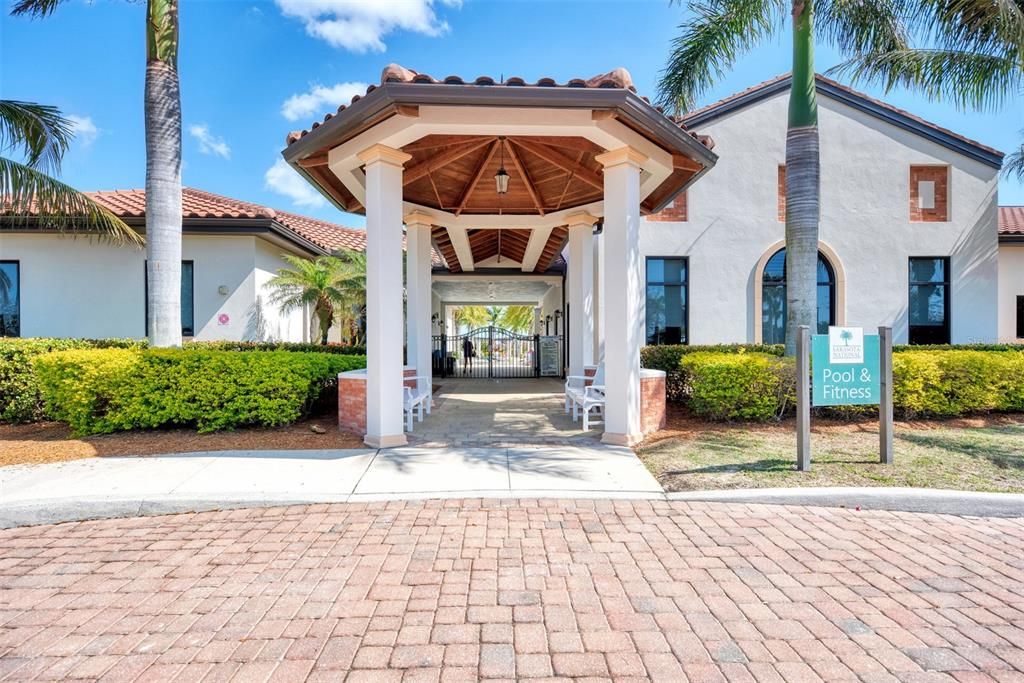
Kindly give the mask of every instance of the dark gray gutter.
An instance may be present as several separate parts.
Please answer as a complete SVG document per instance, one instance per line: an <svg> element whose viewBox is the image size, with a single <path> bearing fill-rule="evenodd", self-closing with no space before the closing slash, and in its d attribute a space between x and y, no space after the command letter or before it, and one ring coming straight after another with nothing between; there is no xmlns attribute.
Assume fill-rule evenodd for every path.
<svg viewBox="0 0 1024 683"><path fill-rule="evenodd" d="M867 97L818 78L815 85L818 92L852 108L865 113L992 167L1001 168L1004 154L966 140L883 105ZM684 116L683 121L688 128L694 129L729 114L789 90L792 77L787 77L690 116Z"/></svg>
<svg viewBox="0 0 1024 683"><path fill-rule="evenodd" d="M182 219L182 234L248 235L273 234L314 255L326 255L332 253L273 219L267 218L195 218L190 217ZM84 236L98 234L82 231L68 231L64 232L50 228L32 228L39 221L29 218L13 222L0 220L0 232L34 234L65 234L69 236L79 235ZM144 235L145 221L144 217L127 217L122 219L129 227L141 228Z"/></svg>

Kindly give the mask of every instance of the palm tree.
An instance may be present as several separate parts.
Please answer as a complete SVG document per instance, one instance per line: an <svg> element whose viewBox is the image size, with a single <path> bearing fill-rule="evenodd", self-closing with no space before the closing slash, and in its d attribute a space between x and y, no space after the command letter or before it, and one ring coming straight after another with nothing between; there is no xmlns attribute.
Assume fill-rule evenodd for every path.
<svg viewBox="0 0 1024 683"><path fill-rule="evenodd" d="M791 5L780 0L692 0L688 5L692 16L680 26L680 35L673 40L671 52L659 85L659 102L679 113L687 111L733 64L739 55L785 29L787 10L790 17L792 41L792 83L790 93L786 147L786 200L787 298L786 353L794 356L797 326L816 328L817 255L820 206L820 166L814 59L815 23L824 39L847 55L904 48L906 29L897 8L903 9L919 0L889 0L885 2L863 2L859 0L792 0Z"/></svg>
<svg viewBox="0 0 1024 683"><path fill-rule="evenodd" d="M59 173L61 160L73 137L71 124L54 106L0 99L0 149L5 154L9 151L22 158L22 162L0 155L0 195L4 217L14 221L34 220L44 227L62 230L81 230L101 233L117 241L142 246L144 239L111 212L84 194L61 182L51 175Z"/></svg>
<svg viewBox="0 0 1024 683"><path fill-rule="evenodd" d="M148 318L149 342L154 347L181 346L181 157L181 103L177 66L178 44L178 0L147 0L146 23L146 49L147 61L144 102L146 138L146 226L147 238ZM11 14L45 17L53 13L65 0L18 0Z"/></svg>
<svg viewBox="0 0 1024 683"><path fill-rule="evenodd" d="M506 306L501 315L500 323L501 327L511 330L515 332L523 333L529 330L533 323L534 310L532 306L520 305Z"/></svg>
<svg viewBox="0 0 1024 683"><path fill-rule="evenodd" d="M466 325L470 330L489 325L490 317L487 308L480 306L464 306L455 310L453 316L457 325Z"/></svg>
<svg viewBox="0 0 1024 683"><path fill-rule="evenodd" d="M318 327L320 343L326 346L330 329L338 317L346 324L351 325L353 317L359 315L365 307L365 256L359 253L343 252L338 256L323 256L311 261L294 255L282 255L283 259L290 264L292 268L282 268L268 283L272 290L270 301L278 305L282 313L311 308Z"/></svg>
<svg viewBox="0 0 1024 683"><path fill-rule="evenodd" d="M995 110L1015 96L1024 95L1024 0L947 0L935 5L917 35L922 46L872 50L856 54L832 71L848 76L852 81L881 84L887 92L897 86L917 90L932 99L949 101L963 109ZM1024 181L1024 142L1021 147L1006 157L1003 171Z"/></svg>

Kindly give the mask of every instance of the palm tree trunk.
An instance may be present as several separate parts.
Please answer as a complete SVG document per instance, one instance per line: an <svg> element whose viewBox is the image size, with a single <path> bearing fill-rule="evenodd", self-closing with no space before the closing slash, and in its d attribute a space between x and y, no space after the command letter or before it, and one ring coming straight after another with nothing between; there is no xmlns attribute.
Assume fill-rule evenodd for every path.
<svg viewBox="0 0 1024 683"><path fill-rule="evenodd" d="M806 325L816 332L817 314L817 263L820 208L820 162L813 51L813 0L796 0L793 4L793 73L789 107L786 149L786 280L787 288L786 355L795 356L798 326Z"/></svg>
<svg viewBox="0 0 1024 683"><path fill-rule="evenodd" d="M146 175L146 210L148 301L148 334L150 344L155 347L181 346L181 308L182 201L181 192L181 108L177 60L178 13L177 0L147 0L147 63L145 83Z"/></svg>

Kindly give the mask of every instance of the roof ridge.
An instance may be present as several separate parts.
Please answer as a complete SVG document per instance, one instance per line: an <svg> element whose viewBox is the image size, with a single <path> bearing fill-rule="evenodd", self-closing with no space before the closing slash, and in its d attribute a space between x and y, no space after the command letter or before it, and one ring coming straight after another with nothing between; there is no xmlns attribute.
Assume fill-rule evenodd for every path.
<svg viewBox="0 0 1024 683"><path fill-rule="evenodd" d="M182 193L190 192L202 196L219 200L241 207L246 207L255 210L251 212L272 219L277 215L276 210L270 207L252 202L193 187L182 185Z"/></svg>

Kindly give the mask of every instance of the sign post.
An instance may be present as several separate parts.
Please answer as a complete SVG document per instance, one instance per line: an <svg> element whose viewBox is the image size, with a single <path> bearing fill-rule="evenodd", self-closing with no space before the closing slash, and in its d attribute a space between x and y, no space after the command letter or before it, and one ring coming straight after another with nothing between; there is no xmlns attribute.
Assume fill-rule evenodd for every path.
<svg viewBox="0 0 1024 683"><path fill-rule="evenodd" d="M891 328L880 326L878 335L863 335L863 328L843 327L830 327L827 335L813 335L812 347L813 363L813 406L861 405L878 405L880 421L880 462L887 464L893 463L892 348ZM799 462L799 439L798 435L798 466ZM798 430L800 417L798 412Z"/></svg>
<svg viewBox="0 0 1024 683"><path fill-rule="evenodd" d="M811 462L810 429L810 361L809 326L799 326L797 333L797 349L796 364L797 386L797 469L801 471L809 471Z"/></svg>
<svg viewBox="0 0 1024 683"><path fill-rule="evenodd" d="M894 460L893 443L893 396L892 331L891 327L878 327L878 333L880 344L880 363L881 403L879 407L880 460L881 464L893 464Z"/></svg>

